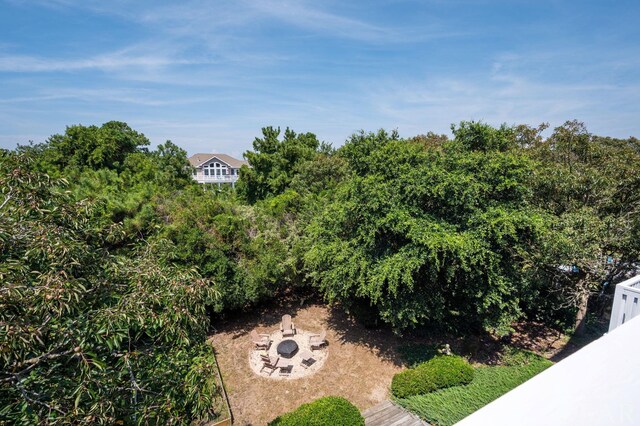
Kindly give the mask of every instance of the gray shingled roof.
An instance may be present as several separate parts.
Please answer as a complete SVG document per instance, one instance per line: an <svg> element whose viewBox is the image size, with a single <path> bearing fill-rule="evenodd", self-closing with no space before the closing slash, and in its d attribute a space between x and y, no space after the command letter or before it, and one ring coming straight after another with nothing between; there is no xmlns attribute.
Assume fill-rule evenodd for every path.
<svg viewBox="0 0 640 426"><path fill-rule="evenodd" d="M229 166L233 168L239 168L243 165L248 165L248 162L243 160L239 160L225 154L207 153L198 153L189 157L189 162L193 167L197 167L210 160L216 158L225 163Z"/></svg>

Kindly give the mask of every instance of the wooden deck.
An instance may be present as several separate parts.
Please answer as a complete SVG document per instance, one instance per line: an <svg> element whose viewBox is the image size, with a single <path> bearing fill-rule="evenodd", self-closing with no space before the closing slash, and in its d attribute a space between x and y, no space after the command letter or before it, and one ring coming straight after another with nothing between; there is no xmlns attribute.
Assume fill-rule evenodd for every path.
<svg viewBox="0 0 640 426"><path fill-rule="evenodd" d="M387 400L379 404L364 411L363 414L366 426L430 426L416 415L407 411L403 408Z"/></svg>

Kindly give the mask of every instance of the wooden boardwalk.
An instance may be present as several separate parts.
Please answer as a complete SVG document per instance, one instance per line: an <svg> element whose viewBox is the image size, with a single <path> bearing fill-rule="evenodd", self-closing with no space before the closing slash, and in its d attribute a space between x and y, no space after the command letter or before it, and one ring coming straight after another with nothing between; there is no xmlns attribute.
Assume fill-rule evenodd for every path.
<svg viewBox="0 0 640 426"><path fill-rule="evenodd" d="M366 426L429 426L429 424L420 419L418 416L410 412L388 400L386 400L379 404L364 411L363 414Z"/></svg>

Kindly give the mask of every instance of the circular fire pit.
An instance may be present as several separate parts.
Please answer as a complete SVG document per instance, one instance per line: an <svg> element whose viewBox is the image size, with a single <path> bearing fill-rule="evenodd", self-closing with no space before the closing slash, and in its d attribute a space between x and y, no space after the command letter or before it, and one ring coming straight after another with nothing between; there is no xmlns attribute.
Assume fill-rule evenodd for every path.
<svg viewBox="0 0 640 426"><path fill-rule="evenodd" d="M329 352L329 348L324 347L319 350L311 351L308 342L315 333L298 328L296 334L288 338L283 338L281 329L277 329L270 333L270 340L274 343L266 349L262 350L251 345L248 358L250 369L258 376L278 380L289 380L298 379L316 374L325 365Z"/></svg>
<svg viewBox="0 0 640 426"><path fill-rule="evenodd" d="M285 358L290 358L294 356L298 350L298 345L294 340L288 339L279 343L277 347L277 353Z"/></svg>

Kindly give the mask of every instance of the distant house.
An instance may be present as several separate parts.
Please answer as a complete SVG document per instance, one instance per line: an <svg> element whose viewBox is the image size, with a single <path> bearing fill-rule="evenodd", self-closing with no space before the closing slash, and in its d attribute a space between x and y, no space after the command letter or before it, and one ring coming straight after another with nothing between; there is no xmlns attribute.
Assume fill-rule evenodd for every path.
<svg viewBox="0 0 640 426"><path fill-rule="evenodd" d="M190 163L195 169L193 175L194 179L199 183L205 184L209 183L221 185L223 183L230 183L233 187L238 179L241 166L246 165L248 166L248 162L236 159L226 154L199 153L194 155L189 158Z"/></svg>

